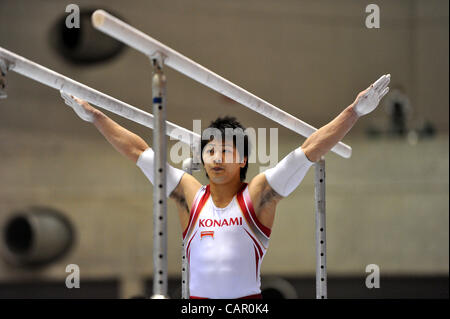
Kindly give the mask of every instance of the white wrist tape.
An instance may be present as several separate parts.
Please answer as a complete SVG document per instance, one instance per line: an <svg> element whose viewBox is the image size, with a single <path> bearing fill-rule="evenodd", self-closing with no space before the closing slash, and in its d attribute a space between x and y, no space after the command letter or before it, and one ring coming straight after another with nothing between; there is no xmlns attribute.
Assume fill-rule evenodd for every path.
<svg viewBox="0 0 450 319"><path fill-rule="evenodd" d="M151 182L154 186L154 151L150 148L149 148L142 152L137 161L136 164L142 171ZM166 176L167 180L166 191L167 198L177 186L179 183L182 177L185 172L170 165L166 162Z"/></svg>
<svg viewBox="0 0 450 319"><path fill-rule="evenodd" d="M268 182L272 189L280 195L284 197L288 196L291 192L295 190L303 179L309 169L314 163L308 159L301 148L301 146L290 153L274 167L266 170L264 173Z"/></svg>

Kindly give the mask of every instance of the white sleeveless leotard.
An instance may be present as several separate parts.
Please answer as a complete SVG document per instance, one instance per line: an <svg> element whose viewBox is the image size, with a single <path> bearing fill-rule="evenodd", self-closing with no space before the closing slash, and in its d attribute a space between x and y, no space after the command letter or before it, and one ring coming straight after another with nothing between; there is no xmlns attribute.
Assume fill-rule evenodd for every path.
<svg viewBox="0 0 450 319"><path fill-rule="evenodd" d="M257 220L250 197L247 183L244 184L225 209L216 207L210 195L210 185L202 186L196 195L191 209L189 223L183 234L189 268L189 288L191 298L241 298L260 294L260 271L261 263L268 247L270 233L270 229L264 226Z"/></svg>

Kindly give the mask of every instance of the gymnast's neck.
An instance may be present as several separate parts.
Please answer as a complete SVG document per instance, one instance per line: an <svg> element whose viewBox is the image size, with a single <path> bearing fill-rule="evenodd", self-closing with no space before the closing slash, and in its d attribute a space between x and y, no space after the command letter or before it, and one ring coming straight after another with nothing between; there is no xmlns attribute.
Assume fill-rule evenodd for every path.
<svg viewBox="0 0 450 319"><path fill-rule="evenodd" d="M210 188L211 196L213 200L216 207L223 208L227 206L238 192L244 183L238 179L234 179L230 181L225 183L216 183L210 180Z"/></svg>

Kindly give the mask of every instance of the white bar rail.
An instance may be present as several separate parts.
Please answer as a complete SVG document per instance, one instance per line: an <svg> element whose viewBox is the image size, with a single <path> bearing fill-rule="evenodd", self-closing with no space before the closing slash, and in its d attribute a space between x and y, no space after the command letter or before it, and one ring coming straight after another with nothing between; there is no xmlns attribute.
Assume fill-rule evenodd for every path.
<svg viewBox="0 0 450 319"><path fill-rule="evenodd" d="M308 137L317 130L317 129L249 92L213 72L149 36L111 15L103 10L96 10L92 16L92 22L95 28L128 45L150 57L158 53L164 56L164 64L176 70L210 88L234 100L258 113L303 136ZM352 150L351 147L341 142L339 142L330 150L345 158L350 158Z"/></svg>
<svg viewBox="0 0 450 319"><path fill-rule="evenodd" d="M0 59L3 59L7 65L9 71L13 71L43 84L58 90L62 89L67 93L78 97L85 100L90 103L154 130L154 116L136 107L121 101L60 74L14 53L5 49L0 46ZM200 135L168 121L167 120L166 134L191 146L200 145Z"/></svg>

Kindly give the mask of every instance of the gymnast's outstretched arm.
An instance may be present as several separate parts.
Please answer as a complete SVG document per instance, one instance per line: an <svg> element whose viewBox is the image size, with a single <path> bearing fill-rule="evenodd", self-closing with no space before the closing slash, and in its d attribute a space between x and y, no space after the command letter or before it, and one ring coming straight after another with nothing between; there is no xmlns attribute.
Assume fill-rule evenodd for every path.
<svg viewBox="0 0 450 319"><path fill-rule="evenodd" d="M95 108L85 101L61 91L61 95L67 105L71 106L79 117L86 121L94 124L95 126L111 145L120 153L134 162L140 168L150 181L154 184L154 168L153 161L154 155L153 151L141 137L119 125L102 112ZM202 185L191 175L166 163L167 181L166 192L167 197L172 198L176 203L179 214L182 230L186 228L189 218L189 211L196 193Z"/></svg>
<svg viewBox="0 0 450 319"><path fill-rule="evenodd" d="M61 91L61 95L67 105L71 106L78 116L87 122L93 123L98 130L115 149L120 153L131 160L136 163L142 152L149 148L148 144L140 137L132 132L124 128L111 119L102 112L92 106L87 102L83 100L65 93Z"/></svg>
<svg viewBox="0 0 450 319"><path fill-rule="evenodd" d="M306 156L310 161L315 162L319 160L324 155L346 135L360 117L373 111L378 105L380 101L389 90L390 74L384 75L366 89L358 94L354 102L350 105L328 124L322 127L310 136L301 146Z"/></svg>
<svg viewBox="0 0 450 319"><path fill-rule="evenodd" d="M282 198L287 196L299 186L310 167L337 144L349 131L360 117L371 112L378 106L379 102L389 89L390 74L381 77L374 83L365 90L359 93L354 102L350 105L328 124L322 127L310 136L301 146L294 150L285 157L275 166L254 177L249 184L249 191L257 215L260 222L265 226L270 228L273 223L276 205Z"/></svg>
<svg viewBox="0 0 450 319"><path fill-rule="evenodd" d="M274 167L264 172L267 180L272 189L280 195L284 197L293 191L300 183L310 166L334 147L349 131L360 117L373 111L378 105L381 99L389 91L390 74L381 77L366 89L358 94L354 102L346 108L335 118L329 123L322 127L311 135L307 139L301 146L290 153Z"/></svg>

